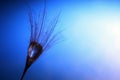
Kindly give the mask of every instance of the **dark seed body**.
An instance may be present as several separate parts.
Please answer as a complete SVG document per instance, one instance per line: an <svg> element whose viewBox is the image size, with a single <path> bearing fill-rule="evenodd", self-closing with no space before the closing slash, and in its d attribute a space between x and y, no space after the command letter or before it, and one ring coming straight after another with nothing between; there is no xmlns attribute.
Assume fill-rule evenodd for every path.
<svg viewBox="0 0 120 80"><path fill-rule="evenodd" d="M34 42L31 42L28 49L28 53L26 63L24 70L24 71L20 80L22 80L25 74L29 68L35 61L42 53L43 52L43 48L39 43L32 41Z"/></svg>
<svg viewBox="0 0 120 80"><path fill-rule="evenodd" d="M28 59L32 60L36 60L40 55L41 53L42 55L43 49L43 48L39 43L35 42L31 42L28 49Z"/></svg>

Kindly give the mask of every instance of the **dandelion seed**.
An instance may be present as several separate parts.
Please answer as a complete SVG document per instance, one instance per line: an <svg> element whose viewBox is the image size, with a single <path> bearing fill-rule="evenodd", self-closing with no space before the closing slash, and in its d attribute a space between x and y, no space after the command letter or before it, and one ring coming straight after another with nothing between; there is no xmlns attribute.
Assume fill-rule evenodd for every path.
<svg viewBox="0 0 120 80"><path fill-rule="evenodd" d="M56 33L54 33L56 26L58 21L59 15L56 16L49 24L50 25L45 25L46 21L45 23L46 11L46 5L44 5L44 7L41 17L40 22L38 22L33 19L33 15L31 11L30 11L29 15L30 27L31 25L30 41L28 49L28 53L27 55L25 67L23 73L21 77L21 80L22 80L25 74L31 65L38 59L41 54L52 47L59 39L58 36L60 32L61 34L61 31L60 31ZM45 28L46 26L46 30Z"/></svg>

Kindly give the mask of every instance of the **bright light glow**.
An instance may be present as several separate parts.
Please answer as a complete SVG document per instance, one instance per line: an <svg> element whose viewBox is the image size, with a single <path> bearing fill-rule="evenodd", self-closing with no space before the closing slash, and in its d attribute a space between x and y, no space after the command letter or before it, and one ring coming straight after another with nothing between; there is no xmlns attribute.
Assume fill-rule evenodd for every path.
<svg viewBox="0 0 120 80"><path fill-rule="evenodd" d="M103 74L104 72L107 77L107 75L110 76L110 72L112 76L109 78L113 79L119 80L120 78L118 75L120 72L120 12L112 9L108 8L108 10L104 10L104 9L99 11L94 8L94 10L88 13L85 13L81 14L82 10L81 12L77 11L74 13L78 13L74 15L78 17L73 18L73 24L74 25L70 24L71 26L68 32L69 33L68 37L74 41L70 43L72 43L76 44L76 50L79 49L83 48L84 47L87 51L87 46L92 51L87 54L88 55L90 56L88 57L87 58L84 52L84 61L90 60L86 63L89 63L95 70L99 77L97 77L94 79L92 78L93 80L100 79L100 75L102 78L102 80L107 79L109 79L108 78L103 76ZM81 56L82 53L80 51L76 54L80 56Z"/></svg>

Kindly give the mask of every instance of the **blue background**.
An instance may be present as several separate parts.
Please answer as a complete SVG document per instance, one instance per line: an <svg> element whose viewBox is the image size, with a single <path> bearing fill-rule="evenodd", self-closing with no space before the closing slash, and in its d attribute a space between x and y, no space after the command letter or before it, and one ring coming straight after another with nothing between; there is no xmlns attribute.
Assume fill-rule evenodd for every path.
<svg viewBox="0 0 120 80"><path fill-rule="evenodd" d="M120 53L119 39L120 33L116 30L120 30L119 26L120 24L120 5L119 1L109 0L111 1L101 0L97 1L91 0L71 0L67 1L61 0L46 0L47 12L47 16L50 21L52 17L56 16L59 11L61 11L61 13L58 24L57 26L64 29L64 30L61 37L65 39L66 40L56 45L49 50L42 54L42 55L31 67L28 71L24 78L26 80L120 80L120 61L119 57L120 57L119 53ZM15 0L11 1L3 1L1 2L0 29L0 65L0 80L17 80L21 77L25 64L26 57L27 53L27 49L29 44L30 30L27 3L30 5L35 15L39 14L44 4L43 3L45 2L36 0L37 1L20 1ZM59 31L59 28L58 30L55 31Z"/></svg>

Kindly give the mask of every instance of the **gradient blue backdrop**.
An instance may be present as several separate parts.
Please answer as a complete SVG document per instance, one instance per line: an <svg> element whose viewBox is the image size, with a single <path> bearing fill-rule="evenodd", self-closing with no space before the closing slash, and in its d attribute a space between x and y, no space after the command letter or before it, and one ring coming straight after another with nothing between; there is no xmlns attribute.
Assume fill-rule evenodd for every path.
<svg viewBox="0 0 120 80"><path fill-rule="evenodd" d="M58 44L43 54L42 55L31 67L28 71L24 78L26 80L120 80L120 58L119 60L120 54L120 48L119 44L120 38L120 31L119 33L120 27L120 3L119 1L109 0L111 1L101 0L98 1L94 0L71 0L67 1L61 0L46 0L47 4L47 11L48 19L52 19L60 10L61 12L60 18L58 23L58 27L61 27L65 29L62 33L62 37L60 37L65 39L65 41L63 42ZM28 15L27 2L31 7L36 16L42 8L43 6L43 1L20 1L14 0L12 1L3 1L1 2L0 29L0 80L19 80L23 71L25 63L29 41L30 32L29 31L30 28Z"/></svg>

